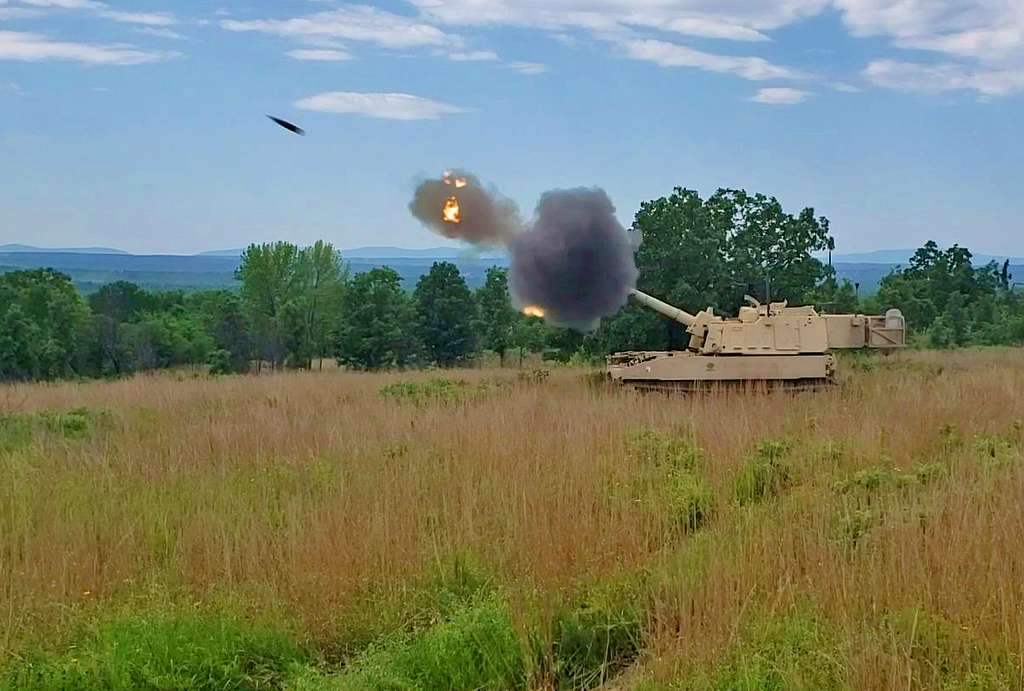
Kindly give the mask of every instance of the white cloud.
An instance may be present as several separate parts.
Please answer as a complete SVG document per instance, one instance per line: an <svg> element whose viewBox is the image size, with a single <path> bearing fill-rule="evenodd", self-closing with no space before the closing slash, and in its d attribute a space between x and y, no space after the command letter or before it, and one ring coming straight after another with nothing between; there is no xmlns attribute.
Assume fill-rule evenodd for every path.
<svg viewBox="0 0 1024 691"><path fill-rule="evenodd" d="M337 61L343 61L352 59L352 55L345 51L336 49L297 49L285 53L290 57L297 60L310 61L326 61L330 62Z"/></svg>
<svg viewBox="0 0 1024 691"><path fill-rule="evenodd" d="M960 90L972 90L986 96L1002 96L1024 90L1024 69L980 69L952 63L926 64L886 60L874 60L864 71L864 76L872 83L881 87L903 91L931 94Z"/></svg>
<svg viewBox="0 0 1024 691"><path fill-rule="evenodd" d="M91 12L97 16L114 22L156 27L166 27L176 25L178 21L173 14L166 12L135 12L118 10L99 0L18 0L19 4L41 9L52 10L78 10Z"/></svg>
<svg viewBox="0 0 1024 691"><path fill-rule="evenodd" d="M665 33L733 41L769 41L771 32L831 8L840 12L844 23L855 36L876 36L889 39L895 49L932 52L934 56L915 56L916 63L880 55L864 72L873 83L895 89L930 92L966 89L992 96L1022 91L1020 74L1024 73L1024 0L518 0L410 0L428 19L455 26L514 25L550 31L554 37L581 30L626 48L628 56L666 66L681 66L734 74L750 79L792 79L798 76L791 68L774 65L757 57L732 57L666 41ZM832 88L850 91L841 85Z"/></svg>
<svg viewBox="0 0 1024 691"><path fill-rule="evenodd" d="M45 8L70 9L101 9L106 7L103 3L95 0L17 0L21 4Z"/></svg>
<svg viewBox="0 0 1024 691"><path fill-rule="evenodd" d="M566 31L585 30L599 39L622 47L629 58L653 62L664 67L689 67L720 73L733 74L750 80L797 79L806 76L793 69L773 64L760 57L734 56L704 51L642 34L657 32L734 41L761 42L770 40L765 32L791 23L821 11L830 0L662 0L523 0L513 3L502 0L409 0L428 19L446 24L475 26L508 25L530 27L549 31L556 40L574 40ZM548 68L540 63L517 62L509 66L525 74L539 74Z"/></svg>
<svg viewBox="0 0 1024 691"><path fill-rule="evenodd" d="M136 33L165 39L176 40L187 40L187 37L176 31L162 27L157 27L145 26L136 29Z"/></svg>
<svg viewBox="0 0 1024 691"><path fill-rule="evenodd" d="M0 94L12 94L16 96L24 95L24 91L18 83L12 82L0 82Z"/></svg>
<svg viewBox="0 0 1024 691"><path fill-rule="evenodd" d="M433 120L445 115L464 113L465 109L454 105L402 93L332 92L327 92L297 101L294 105L301 109L327 113L359 115L374 118L409 121L414 120Z"/></svg>
<svg viewBox="0 0 1024 691"><path fill-rule="evenodd" d="M902 0L896 3L885 0L833 0L844 13L844 21L856 36L889 36L896 47L936 53L941 56L938 61L926 61L917 56L915 62L887 58L871 61L863 74L875 85L904 91L930 93L958 90L974 91L986 96L1000 96L1024 90L1024 3L1019 0Z"/></svg>
<svg viewBox="0 0 1024 691"><path fill-rule="evenodd" d="M837 82L831 85L833 89L840 92L849 93L858 93L862 91L862 89L856 85L845 82Z"/></svg>
<svg viewBox="0 0 1024 691"><path fill-rule="evenodd" d="M42 16L44 14L42 10L4 6L4 2L0 2L0 21L11 19L22 19Z"/></svg>
<svg viewBox="0 0 1024 691"><path fill-rule="evenodd" d="M765 88L761 89L753 96L749 100L757 103L773 105L789 105L801 103L807 100L810 95L807 91L791 88L777 87L779 88Z"/></svg>
<svg viewBox="0 0 1024 691"><path fill-rule="evenodd" d="M8 31L0 31L0 61L7 60L30 62L45 61L71 61L99 65L135 65L169 60L181 56L175 52L145 50L126 45L114 45L57 41L40 34Z"/></svg>
<svg viewBox="0 0 1024 691"><path fill-rule="evenodd" d="M664 67L689 67L712 72L732 74L749 80L800 79L807 75L786 67L776 65L758 57L741 57L717 54L700 51L678 44L657 40L630 40L622 43L628 56L634 59L650 61Z"/></svg>
<svg viewBox="0 0 1024 691"><path fill-rule="evenodd" d="M453 52L448 55L449 59L456 61L498 61L500 58L496 52L487 50L477 50L479 51L459 52Z"/></svg>
<svg viewBox="0 0 1024 691"><path fill-rule="evenodd" d="M506 0L409 0L427 16L442 22L457 25L516 25L547 29L554 31L579 28L600 32L623 33L637 28L710 38L746 41L763 41L767 38L763 32L781 27L817 13L828 5L829 0L733 0L717 2L713 0L519 0L513 3Z"/></svg>
<svg viewBox="0 0 1024 691"><path fill-rule="evenodd" d="M508 64L508 67L521 74L528 75L537 75L545 73L549 71L548 66L542 63L519 61L515 61Z"/></svg>
<svg viewBox="0 0 1024 691"><path fill-rule="evenodd" d="M97 12L98 16L113 21L121 23L136 24L153 27L166 27L175 25L179 22L172 14L160 12L156 13L150 13L128 12L104 9Z"/></svg>
<svg viewBox="0 0 1024 691"><path fill-rule="evenodd" d="M418 20L366 6L347 6L341 8L289 19L223 20L220 25L229 31L244 32L258 32L298 39L321 39L330 38L373 43L389 48L406 48L432 46L459 46L461 42L460 38L445 33L436 27Z"/></svg>
<svg viewBox="0 0 1024 691"><path fill-rule="evenodd" d="M537 75L547 72L550 68L545 64L536 62L520 61L503 62L496 52L489 50L476 50L478 51L455 52L447 53L448 59L458 62L490 62L501 63L504 67L525 75ZM435 51L436 55L442 56L447 55L442 51Z"/></svg>

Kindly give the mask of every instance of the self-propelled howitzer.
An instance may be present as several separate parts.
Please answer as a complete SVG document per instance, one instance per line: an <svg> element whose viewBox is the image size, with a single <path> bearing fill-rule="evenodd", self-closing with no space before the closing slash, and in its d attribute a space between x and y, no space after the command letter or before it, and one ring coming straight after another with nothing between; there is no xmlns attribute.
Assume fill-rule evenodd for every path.
<svg viewBox="0 0 1024 691"><path fill-rule="evenodd" d="M678 351L636 351L617 353L608 358L608 375L613 381L643 389L698 388L717 382L761 382L812 387L834 383L836 365L832 350L866 348L887 350L905 347L905 320L899 309L888 310L884 316L819 314L812 306L790 307L785 301L763 305L749 297L736 318L723 318L709 309L692 314L635 289L631 295L640 303L683 325L689 337L687 349Z"/></svg>

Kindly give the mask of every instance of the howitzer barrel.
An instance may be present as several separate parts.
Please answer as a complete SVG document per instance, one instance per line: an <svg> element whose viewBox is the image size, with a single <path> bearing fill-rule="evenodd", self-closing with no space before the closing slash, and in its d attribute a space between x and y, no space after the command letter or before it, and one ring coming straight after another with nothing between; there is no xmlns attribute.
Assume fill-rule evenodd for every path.
<svg viewBox="0 0 1024 691"><path fill-rule="evenodd" d="M665 316L686 326L690 326L695 320L695 316L681 309L677 308L654 297L633 288L631 293L634 298L642 304L660 313Z"/></svg>

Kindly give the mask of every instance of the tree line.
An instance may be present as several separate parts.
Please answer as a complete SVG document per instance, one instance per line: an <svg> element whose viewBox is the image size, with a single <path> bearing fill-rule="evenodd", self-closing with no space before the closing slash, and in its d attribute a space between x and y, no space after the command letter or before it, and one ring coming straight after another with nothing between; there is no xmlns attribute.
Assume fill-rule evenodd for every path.
<svg viewBox="0 0 1024 691"><path fill-rule="evenodd" d="M329 358L353 369L460 365L490 351L502 360L538 352L551 359L596 358L615 350L684 348L687 337L679 325L631 303L589 335L555 327L513 309L505 269L492 267L482 287L472 291L454 263L438 262L413 286L405 287L398 273L386 267L350 276L339 251L325 241L306 247L279 242L252 246L243 253L236 275L239 289L195 292L148 291L125 281L108 284L86 298L65 275L46 269L0 274L0 380L36 380L123 375L184 365L203 365L213 373L234 373L271 368L311 368ZM642 204L630 231L642 237L636 252L640 289L687 309L711 307L721 314L733 314L747 293L759 299L816 305L828 312L880 312L892 306L903 310L917 344L935 347L1024 343L1024 299L1014 288L1007 264L975 267L968 249L956 246L943 250L931 241L883 280L878 294L861 300L848 282L838 283L832 268L813 255L834 248L828 221L809 208L789 215L776 199L739 190L720 190L704 200L695 191L678 188L669 196Z"/></svg>

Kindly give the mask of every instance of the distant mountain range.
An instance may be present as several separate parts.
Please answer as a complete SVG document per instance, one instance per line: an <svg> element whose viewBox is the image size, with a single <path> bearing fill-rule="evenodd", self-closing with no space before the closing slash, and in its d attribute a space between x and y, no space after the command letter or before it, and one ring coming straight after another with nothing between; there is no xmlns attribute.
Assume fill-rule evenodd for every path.
<svg viewBox="0 0 1024 691"><path fill-rule="evenodd" d="M64 248L42 248L19 244L6 244L0 246L0 254L11 253L48 253L53 252L57 253L80 254L117 254L121 255L130 254L122 250L110 248L100 247Z"/></svg>
<svg viewBox="0 0 1024 691"><path fill-rule="evenodd" d="M195 290L238 287L234 275L242 250L236 249L207 252L195 255L136 255L112 248L70 248L48 249L15 244L0 246L0 273L11 270L50 267L68 274L84 292L91 292L112 281L125 280L153 290ZM397 271L407 287L411 287L438 260L451 261L457 265L471 287L482 286L488 267L509 265L507 257L496 251L480 254L449 247L410 249L391 247L364 247L341 251L352 273L360 273L374 268L387 266ZM838 279L858 283L861 295L874 294L880 282L895 266L907 264L913 250L880 250L866 253L834 254L832 260ZM1011 257L1011 274L1024 277L1024 259ZM1001 262L1006 259L997 255L981 254L974 257L980 265L992 260Z"/></svg>

